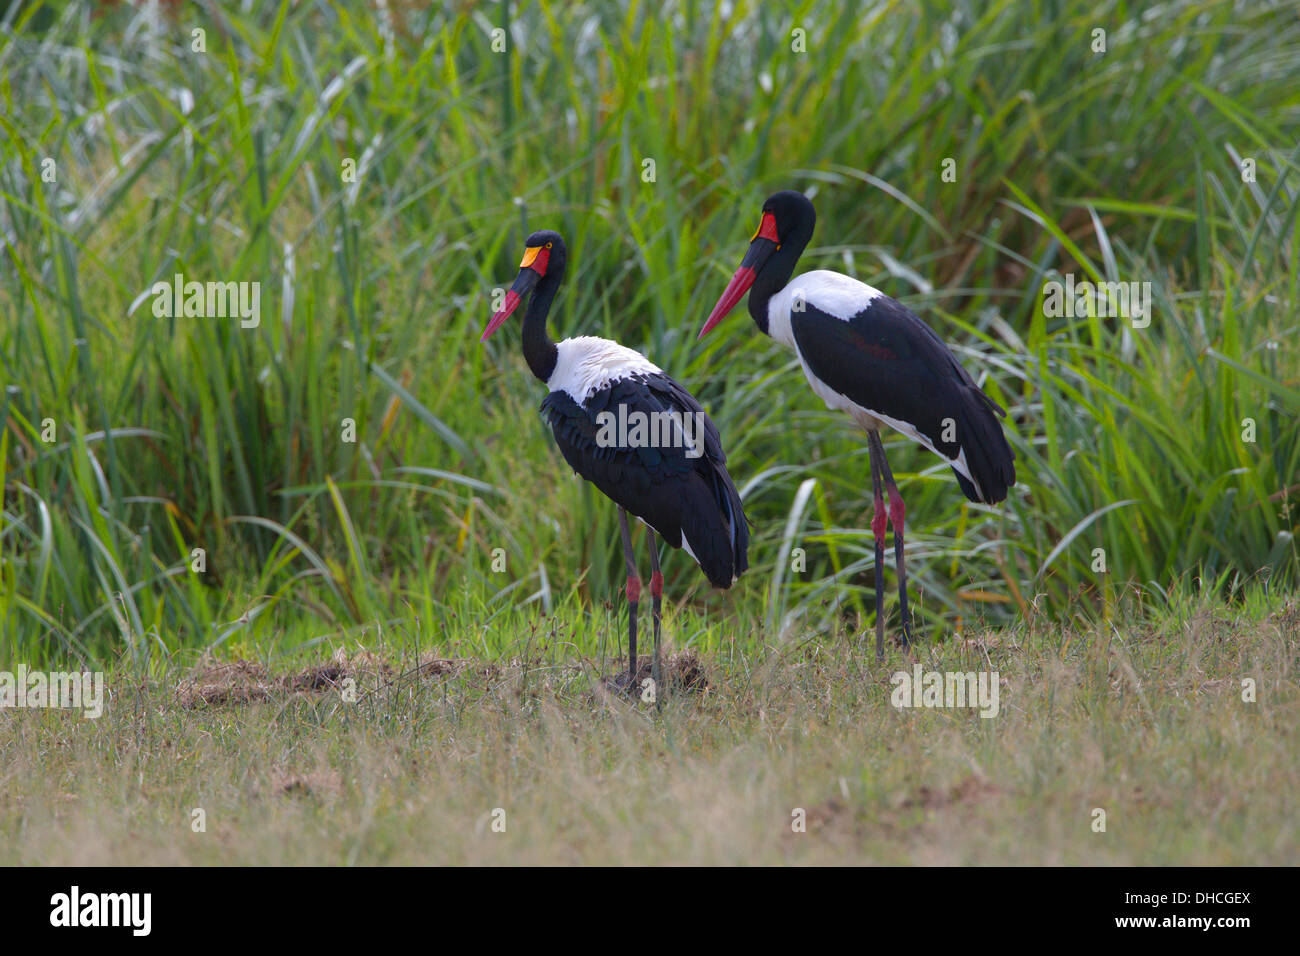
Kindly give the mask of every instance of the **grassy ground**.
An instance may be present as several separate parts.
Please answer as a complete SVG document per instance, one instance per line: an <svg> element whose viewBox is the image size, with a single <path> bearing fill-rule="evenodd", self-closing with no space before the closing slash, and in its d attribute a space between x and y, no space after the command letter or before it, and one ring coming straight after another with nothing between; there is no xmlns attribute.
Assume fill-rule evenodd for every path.
<svg viewBox="0 0 1300 956"><path fill-rule="evenodd" d="M605 695L594 678L611 662L579 661L543 636L528 660L448 663L394 644L308 660L191 666L147 682L116 681L105 717L90 721L68 712L18 711L0 724L0 863L780 863L1295 864L1300 855L1300 688L1300 604L1254 594L1239 608L1185 602L1148 624L1070 629L1041 622L954 639L923 652L925 668L998 671L1001 713L985 720L966 710L897 710L890 705L890 672L913 666L897 649L880 668L847 635L753 647L753 637L698 661L706 685L669 696L662 711ZM346 703L338 685L349 677L357 681L357 701ZM1255 680L1257 700L1243 702L1242 678ZM563 636L567 625L552 618L542 632ZM196 807L206 812L204 833L191 829ZM806 813L806 832L793 832L796 807ZM688 625L685 611L670 621L670 635ZM1106 812L1105 833L1092 829L1098 807ZM492 829L495 810L504 810L504 833Z"/></svg>

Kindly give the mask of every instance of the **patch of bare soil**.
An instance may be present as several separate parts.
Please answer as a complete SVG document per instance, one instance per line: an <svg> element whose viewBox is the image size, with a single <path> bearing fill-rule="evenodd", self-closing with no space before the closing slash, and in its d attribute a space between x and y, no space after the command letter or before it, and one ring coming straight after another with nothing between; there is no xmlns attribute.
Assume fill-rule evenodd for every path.
<svg viewBox="0 0 1300 956"><path fill-rule="evenodd" d="M289 685L294 691L315 690L324 690L336 686L343 677L343 672L341 668L335 665L321 665L308 668L288 677Z"/></svg>
<svg viewBox="0 0 1300 956"><path fill-rule="evenodd" d="M795 829L800 821L795 816L783 817L780 821L782 843L786 854L795 851L801 842L811 836L823 842L844 846L859 844L866 837L869 825L865 819L861 808L852 807L846 800L836 796L806 807L802 817L802 829Z"/></svg>
<svg viewBox="0 0 1300 956"><path fill-rule="evenodd" d="M389 661L363 649L349 653L341 648L328 661L273 675L264 664L242 659L227 663L202 665L180 682L176 689L178 704L187 709L209 706L236 706L283 699L295 694L321 694L339 691L346 679L354 679L359 697L391 685L413 680L444 680L462 678L487 690L504 681L516 682L535 670L544 674L543 684L558 675L565 680L580 678L585 666L579 663L557 666L540 660L491 661L448 658L430 654L420 655L413 663ZM669 693L703 694L711 687L697 656L690 650L669 654L663 661L663 681ZM640 657L635 678L629 683L626 670L602 681L609 692L641 695L644 681L652 678L652 655Z"/></svg>
<svg viewBox="0 0 1300 956"><path fill-rule="evenodd" d="M273 777L274 794L284 797L306 797L321 798L339 794L342 789L342 776L335 770L323 770L304 773L291 773L281 770L275 773Z"/></svg>
<svg viewBox="0 0 1300 956"><path fill-rule="evenodd" d="M271 674L263 664L243 659L228 663L202 665L178 684L177 697L182 707L189 709L202 706L240 705L283 698L293 694L325 693L338 690L345 679L354 679L359 694L411 679L446 679L464 676L488 686L542 664L520 660L494 662L440 657L432 654L421 655L413 664L389 661L367 650L348 652L340 648L329 661L304 667L286 674ZM678 679L684 686L691 687L703 681L698 666L685 661L675 665ZM643 669L649 674L648 659Z"/></svg>
<svg viewBox="0 0 1300 956"><path fill-rule="evenodd" d="M209 666L202 669L193 676L182 681L178 689L178 699L182 706L188 709L203 705L243 704L252 702L270 700L272 692L272 683L268 677L264 666L247 660L239 660L229 664Z"/></svg>
<svg viewBox="0 0 1300 956"><path fill-rule="evenodd" d="M180 682L176 692L180 705L188 709L201 706L237 705L269 700L294 693L327 691L337 688L341 680L356 673L344 656L337 654L332 662L309 666L288 674L272 676L262 664L242 659L230 663L205 666Z"/></svg>
<svg viewBox="0 0 1300 956"><path fill-rule="evenodd" d="M899 805L903 808L921 807L927 809L940 809L955 805L974 804L1001 794L1002 790L988 780L971 775L965 778L948 790L935 790L925 786L920 787L915 794L904 799Z"/></svg>
<svg viewBox="0 0 1300 956"><path fill-rule="evenodd" d="M855 815L845 802L837 798L832 797L807 809L805 822L808 832L814 833L829 828L848 825L856 829Z"/></svg>
<svg viewBox="0 0 1300 956"><path fill-rule="evenodd" d="M452 659L433 657L421 657L415 671L421 676L433 677L444 676L453 676L460 672L465 665L465 662L458 662Z"/></svg>

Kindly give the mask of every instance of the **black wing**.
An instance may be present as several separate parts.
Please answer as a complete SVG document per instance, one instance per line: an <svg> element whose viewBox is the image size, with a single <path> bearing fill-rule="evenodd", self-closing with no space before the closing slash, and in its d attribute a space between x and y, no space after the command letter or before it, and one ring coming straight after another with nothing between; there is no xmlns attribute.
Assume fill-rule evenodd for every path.
<svg viewBox="0 0 1300 956"><path fill-rule="evenodd" d="M696 401L680 384L661 373L622 378L591 394L582 405L562 390L549 393L540 408L566 461L579 474L622 507L642 519L674 547L683 547L683 537L711 583L726 589L747 567L748 528L740 498L727 469L718 430ZM618 417L620 405L629 413L699 415L701 454L692 458L687 447L668 447L640 444L633 448L600 441L602 411Z"/></svg>
<svg viewBox="0 0 1300 956"><path fill-rule="evenodd" d="M941 454L953 461L965 450L967 466L979 488L954 468L964 493L973 501L999 502L1015 482L1014 458L997 417L1006 413L984 393L935 332L905 306L888 296L879 296L853 317L843 320L805 302L803 311L791 312L791 328L799 351L809 369L831 388L871 412L910 424ZM944 428L947 419L952 419L953 428Z"/></svg>

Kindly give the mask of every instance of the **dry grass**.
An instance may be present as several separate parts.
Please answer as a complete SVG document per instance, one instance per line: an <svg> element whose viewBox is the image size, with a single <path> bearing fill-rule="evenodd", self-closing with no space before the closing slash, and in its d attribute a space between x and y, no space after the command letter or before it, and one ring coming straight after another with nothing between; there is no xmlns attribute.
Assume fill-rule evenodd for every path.
<svg viewBox="0 0 1300 956"><path fill-rule="evenodd" d="M811 642L744 657L695 662L708 684L668 700L663 712L601 692L597 671L586 662L405 660L365 651L277 674L251 663L211 664L144 684L115 680L104 718L86 721L73 712L9 711L0 723L0 862L31 864L323 864L764 863L1283 864L1296 862L1300 845L1300 697L1296 682L1300 605L1292 602L1250 619L1206 608L1120 633L1105 624L1084 630L1021 628L943 644L924 663L939 669L995 668L1002 678L1000 716L986 720L958 710L894 710L889 674L912 663L898 653L880 669L847 640ZM1257 703L1242 702L1243 677L1257 680ZM1092 832L1092 809L1107 810L1107 833ZM794 808L806 811L806 833L791 831ZM206 833L190 829L195 807L206 813ZM505 810L505 833L492 829L495 808ZM356 682L356 702L343 699L348 678Z"/></svg>

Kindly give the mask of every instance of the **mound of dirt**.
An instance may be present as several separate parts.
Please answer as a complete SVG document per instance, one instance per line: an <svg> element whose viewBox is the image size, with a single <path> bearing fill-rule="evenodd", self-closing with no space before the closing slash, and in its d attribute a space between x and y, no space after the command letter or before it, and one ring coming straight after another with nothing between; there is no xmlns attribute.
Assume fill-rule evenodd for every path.
<svg viewBox="0 0 1300 956"><path fill-rule="evenodd" d="M176 693L181 706L188 709L200 706L239 705L285 697L297 693L322 693L337 690L345 678L355 679L359 693L398 680L412 677L429 678L446 678L468 673L489 683L502 675L501 667L492 662L450 659L429 654L421 655L413 667L403 664L397 665L366 650L351 652L339 648L328 662L314 664L286 674L272 675L263 664L243 659L228 663L203 665L179 683Z"/></svg>
<svg viewBox="0 0 1300 956"><path fill-rule="evenodd" d="M185 709L207 706L239 705L285 699L295 694L325 694L339 691L347 678L355 681L358 697L396 683L425 679L444 680L462 678L481 688L490 688L504 681L517 682L519 678L537 670L553 677L558 672L555 664L537 660L491 661L440 657L423 653L413 663L391 662L363 649L350 654L341 649L326 662L315 664L284 674L273 674L261 663L242 659L227 663L202 665L178 684L177 701ZM704 694L710 686L696 654L686 651L665 656L663 678L668 693ZM639 658L635 679L629 683L626 670L604 681L609 692L641 695L644 682L652 677L652 655ZM580 678L583 664L563 665Z"/></svg>
<svg viewBox="0 0 1300 956"><path fill-rule="evenodd" d="M206 666L181 682L177 689L178 699L182 707L189 709L199 706L237 705L269 700L295 693L334 690L349 671L338 663L317 664L279 677L270 675L263 664L241 659L228 664Z"/></svg>
<svg viewBox="0 0 1300 956"><path fill-rule="evenodd" d="M245 704L255 701L267 701L272 697L273 684L262 665L246 660L238 660L230 664L209 666L183 681L178 688L178 698L181 705L187 709L203 705Z"/></svg>
<svg viewBox="0 0 1300 956"><path fill-rule="evenodd" d="M664 673L662 677L669 693L679 693L683 692L699 694L706 692L710 685L697 657L691 650L669 654L662 662ZM607 690L617 693L639 694L645 681L653 678L653 656L638 656L636 672L631 681L626 670L602 680L602 684Z"/></svg>
<svg viewBox="0 0 1300 956"><path fill-rule="evenodd" d="M899 805L902 808L942 809L954 805L971 804L994 798L1004 793L1001 789L986 779L969 775L948 790L937 790L922 785L914 794L903 799Z"/></svg>

